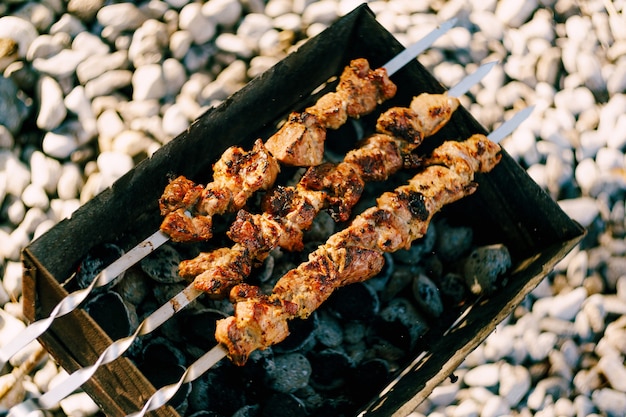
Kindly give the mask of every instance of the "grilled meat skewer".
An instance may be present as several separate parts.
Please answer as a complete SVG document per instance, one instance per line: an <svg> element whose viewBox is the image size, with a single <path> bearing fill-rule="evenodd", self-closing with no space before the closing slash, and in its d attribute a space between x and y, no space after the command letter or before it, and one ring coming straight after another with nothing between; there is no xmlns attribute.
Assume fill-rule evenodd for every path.
<svg viewBox="0 0 626 417"><path fill-rule="evenodd" d="M165 216L160 229L174 241L198 241L209 240L212 236L212 216L240 210L256 191L268 189L273 184L280 169L279 162L294 165L319 165L322 161L326 128L336 129L346 122L348 116L357 117L371 112L376 105L394 96L397 90L384 68L371 70L366 59L360 58L352 61L342 72L337 90L321 97L317 102L302 113L292 113L287 123L264 144L259 139L248 153L239 147L232 147L226 150L214 166L214 179L205 187L194 183L181 175L169 183L159 201L161 215Z"/></svg>
<svg viewBox="0 0 626 417"><path fill-rule="evenodd" d="M241 209L227 235L236 243L230 248L222 248L206 253L202 253L193 259L182 261L179 266L179 274L188 279L193 279L195 288L216 297L227 296L229 290L249 275L254 264L263 261L275 247L280 247L290 251L303 250L303 233L310 228L314 219L321 210L328 209L337 222L348 220L353 207L359 200L366 181L383 180L403 167L415 167L418 160L410 154L417 146L387 135L377 134L368 138L360 148L350 151L340 164L325 164L310 168L295 187L276 187L263 201L263 214L253 214Z"/></svg>
<svg viewBox="0 0 626 417"><path fill-rule="evenodd" d="M489 172L500 160L500 147L482 135L475 135L463 142L449 141L435 149L427 161L427 167L415 175L408 183L380 196L375 207L368 209L354 219L349 227L331 236L326 243L310 254L309 260L286 274L278 281L270 295L262 295L259 288L246 284L237 285L231 291L230 298L235 303L235 315L217 322L216 338L228 351L228 355L235 364L243 365L252 351L266 348L285 339L289 333L287 321L297 317L306 318L322 304L336 288L352 283L366 280L376 275L384 265L383 253L408 248L414 240L423 237L433 216L444 206L473 193L477 187L473 177L476 172Z"/></svg>
<svg viewBox="0 0 626 417"><path fill-rule="evenodd" d="M214 297L226 296L231 287L241 282L250 272L254 264L264 260L272 249L279 247L292 251L303 249L303 232L309 229L315 216L323 209L328 209L335 221L347 221L352 209L360 198L365 182L384 180L403 167L417 167L418 161L412 152L422 141L425 136L429 136L447 122L460 103L458 99L441 94L433 95L424 93L414 98L409 108L394 107L385 112L378 118L377 125L380 130L398 135L401 139L385 134L375 134L366 139L361 147L347 153L343 162L338 164L328 163L309 168L296 187L276 187L263 202L264 214L251 214L243 210L239 212L228 234L236 244L230 248L221 248L210 253L202 253L195 258L181 262L179 272L182 277L194 281L195 288L208 293Z"/></svg>
<svg viewBox="0 0 626 417"><path fill-rule="evenodd" d="M278 162L261 141L257 140L252 151L246 152L239 148L233 147L228 149L214 166L214 180L204 188L181 176L170 182L159 201L161 212L165 217L160 228L175 241L202 241L212 238L212 215L236 211L242 208L255 191L268 189L272 186L279 171ZM383 113L377 120L377 131L392 136L414 143L421 143L424 137L431 136L445 125L459 105L458 99L444 94L430 94L424 93L415 97L408 108L394 107ZM308 154L306 150L299 151ZM320 143L323 148L323 139Z"/></svg>

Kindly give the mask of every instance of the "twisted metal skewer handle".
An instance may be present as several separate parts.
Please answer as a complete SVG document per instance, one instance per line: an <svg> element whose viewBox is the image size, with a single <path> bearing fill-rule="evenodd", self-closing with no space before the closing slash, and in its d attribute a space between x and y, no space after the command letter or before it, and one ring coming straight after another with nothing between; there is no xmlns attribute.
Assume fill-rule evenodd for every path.
<svg viewBox="0 0 626 417"><path fill-rule="evenodd" d="M38 409L49 409L55 407L61 400L69 395L90 379L100 367L114 361L123 355L132 345L137 338L152 332L203 293L190 285L143 320L132 335L117 340L107 347L101 354L96 362L90 366L76 370L63 381L41 397L27 401L11 409L8 417L25 417L29 413Z"/></svg>
<svg viewBox="0 0 626 417"><path fill-rule="evenodd" d="M137 412L129 415L126 417L142 417L147 413L155 410L163 406L174 397L180 388L185 384L193 381L205 373L214 365L226 356L226 350L220 345L216 345L187 368L181 377L176 383L165 386L156 391L146 402L143 408Z"/></svg>
<svg viewBox="0 0 626 417"><path fill-rule="evenodd" d="M82 303L95 288L106 285L137 262L149 254L169 240L169 237L159 231L157 231L117 260L112 263L98 274L94 280L85 288L72 292L62 299L54 308L48 317L35 321L29 325L12 340L0 349L0 368L4 366L10 359L14 355L35 339L40 336L50 327L54 320L67 314L79 307Z"/></svg>

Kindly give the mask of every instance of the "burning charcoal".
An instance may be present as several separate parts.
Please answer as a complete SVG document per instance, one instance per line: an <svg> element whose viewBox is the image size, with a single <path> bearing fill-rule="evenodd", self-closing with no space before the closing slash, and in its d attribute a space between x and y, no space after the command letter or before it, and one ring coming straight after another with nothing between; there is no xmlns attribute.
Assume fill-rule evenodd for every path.
<svg viewBox="0 0 626 417"><path fill-rule="evenodd" d="M365 337L366 331L366 326L363 322L357 321L351 321L344 324L344 340L346 343L353 344L359 343Z"/></svg>
<svg viewBox="0 0 626 417"><path fill-rule="evenodd" d="M185 365L186 361L185 356L182 351L172 345L170 341L162 337L156 337L145 344L145 345L142 351L142 358L143 362L147 362L156 365L162 363L169 363L179 365Z"/></svg>
<svg viewBox="0 0 626 417"><path fill-rule="evenodd" d="M214 309L207 308L203 308L196 311L189 311L181 314L178 323L181 331L188 343L201 348L201 350L208 350L217 343L214 336L216 320L226 317L226 314Z"/></svg>
<svg viewBox="0 0 626 417"><path fill-rule="evenodd" d="M437 238L435 244L435 249L438 256L443 262L449 262L457 260L469 251L473 240L473 231L470 227L462 226L456 227L450 226L446 220L443 220L437 223Z"/></svg>
<svg viewBox="0 0 626 417"><path fill-rule="evenodd" d="M317 215L312 224L310 229L305 233L304 240L311 242L324 242L327 238L329 236L334 233L336 224L328 212L322 211Z"/></svg>
<svg viewBox="0 0 626 417"><path fill-rule="evenodd" d="M183 258L181 256L179 252L170 245L166 244L142 260L140 263L141 268L153 279L158 282L167 284L180 282L184 280L178 273L178 267Z"/></svg>
<svg viewBox="0 0 626 417"><path fill-rule="evenodd" d="M466 288L464 279L461 275L454 273L446 273L439 281L439 286L441 293L444 298L449 300L453 304L459 304L465 299L466 295Z"/></svg>
<svg viewBox="0 0 626 417"><path fill-rule="evenodd" d="M317 340L323 345L327 347L337 347L341 345L343 341L343 329L338 320L326 311L320 311L319 316L318 323L315 334Z"/></svg>
<svg viewBox="0 0 626 417"><path fill-rule="evenodd" d="M377 358L365 361L356 366L351 374L348 386L350 390L350 394L356 403L364 403L380 392L389 379L390 375L390 368L388 362L382 359Z"/></svg>
<svg viewBox="0 0 626 417"><path fill-rule="evenodd" d="M443 304L439 293L439 289L432 280L423 274L420 274L414 277L412 287L413 295L418 305L424 313L432 317L440 317L443 312Z"/></svg>
<svg viewBox="0 0 626 417"><path fill-rule="evenodd" d="M105 244L99 245L90 250L90 251L82 261L80 264L76 274L76 282L80 288L85 288L90 285L93 280L103 269L122 256L125 252L120 248L114 244L106 243ZM103 291L109 289L122 279L124 275L123 272L110 283L98 289L99 291Z"/></svg>
<svg viewBox="0 0 626 417"><path fill-rule="evenodd" d="M316 311L310 317L305 320L300 319L292 320L289 324L289 328L290 334L285 340L273 347L274 351L281 353L287 353L297 351L306 352L313 348L316 343L316 331L318 324L318 316Z"/></svg>
<svg viewBox="0 0 626 417"><path fill-rule="evenodd" d="M144 272L137 268L132 268L125 272L124 276L114 289L126 301L136 306L142 303L149 291L149 286L147 282L147 278Z"/></svg>
<svg viewBox="0 0 626 417"><path fill-rule="evenodd" d="M356 320L370 320L376 315L380 307L380 303L377 295L373 289L364 283L355 283L338 289L330 296L326 302L327 306L339 315L342 319L351 321Z"/></svg>
<svg viewBox="0 0 626 417"><path fill-rule="evenodd" d="M260 409L259 405L246 405L235 412L232 416L233 417L256 417L259 415L259 411ZM189 416L191 417L195 417L195 413L194 416ZM202 415L198 417L204 417ZM215 416L218 417L217 413Z"/></svg>
<svg viewBox="0 0 626 417"><path fill-rule="evenodd" d="M224 415L214 412L201 410L203 411L197 411L190 414L189 413L187 417L225 417ZM252 417L256 415L254 414L236 414L232 416L235 417Z"/></svg>
<svg viewBox="0 0 626 417"><path fill-rule="evenodd" d="M84 309L99 326L114 340L128 336L135 330L139 323L137 315L134 306L124 301L120 295L112 291L99 294L86 302Z"/></svg>
<svg viewBox="0 0 626 417"><path fill-rule="evenodd" d="M303 355L299 353L290 353L282 355L276 356L271 367L267 371L268 384L273 389L279 392L286 393L291 393L308 385L312 370L308 359Z"/></svg>
<svg viewBox="0 0 626 417"><path fill-rule="evenodd" d="M464 265L464 273L466 282L472 293L477 295L482 294L490 294L498 287L498 278L508 270L511 266L511 258L507 247L502 244L495 244L477 248L469 255Z"/></svg>
<svg viewBox="0 0 626 417"><path fill-rule="evenodd" d="M434 224L431 223L427 230L426 235L422 238L415 241L409 249L396 251L393 255L394 259L402 263L410 265L419 263L423 255L432 251L435 244L437 233Z"/></svg>
<svg viewBox="0 0 626 417"><path fill-rule="evenodd" d="M308 416L303 402L292 394L276 393L270 397L266 403L262 407L259 417L301 417Z"/></svg>
<svg viewBox="0 0 626 417"><path fill-rule="evenodd" d="M380 321L378 325L377 333L393 344L407 351L411 350L415 345L418 339L428 330L428 326L425 320L412 304L405 298L398 297L392 300L380 313Z"/></svg>
<svg viewBox="0 0 626 417"><path fill-rule="evenodd" d="M318 352L311 352L308 357L312 367L311 381L311 385L318 390L325 391L334 390L344 385L347 371L353 367L353 361L344 352L334 349L325 349Z"/></svg>
<svg viewBox="0 0 626 417"><path fill-rule="evenodd" d="M395 269L381 295L381 298L383 302L393 299L395 296L410 285L412 281L415 274L412 267L408 267L405 265L398 265Z"/></svg>

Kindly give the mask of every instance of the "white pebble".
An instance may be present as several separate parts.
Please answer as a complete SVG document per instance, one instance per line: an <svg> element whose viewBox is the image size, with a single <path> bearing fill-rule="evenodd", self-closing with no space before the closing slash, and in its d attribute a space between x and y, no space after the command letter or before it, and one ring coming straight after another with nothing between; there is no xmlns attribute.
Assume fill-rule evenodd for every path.
<svg viewBox="0 0 626 417"><path fill-rule="evenodd" d="M179 106L176 104L172 104L165 112L162 119L163 123L163 130L165 134L171 137L177 136L182 132L186 130L189 126L190 121Z"/></svg>
<svg viewBox="0 0 626 417"><path fill-rule="evenodd" d="M59 161L49 157L40 151L36 151L32 153L30 160L31 174L31 181L32 183L41 187L48 193L52 194L56 190L56 186L61 173L61 165Z"/></svg>
<svg viewBox="0 0 626 417"><path fill-rule="evenodd" d="M593 392L591 396L593 404L602 412L609 416L622 416L626 415L626 393L617 391L609 388L602 388Z"/></svg>
<svg viewBox="0 0 626 417"><path fill-rule="evenodd" d="M100 114L97 119L97 127L99 135L102 138L109 139L114 137L124 130L126 129L126 125L118 113L118 112L112 109L107 109ZM103 150L105 151L110 150L107 146Z"/></svg>
<svg viewBox="0 0 626 417"><path fill-rule="evenodd" d="M99 171L103 176L111 184L116 180L134 167L134 163L131 157L128 155L117 152L102 152L97 159L97 163Z"/></svg>
<svg viewBox="0 0 626 417"><path fill-rule="evenodd" d="M187 81L187 75L185 67L181 64L179 60L171 58L164 60L162 64L163 77L166 85L166 94L173 97L177 96L185 82Z"/></svg>
<svg viewBox="0 0 626 417"><path fill-rule="evenodd" d="M45 131L56 129L66 117L67 111L63 103L63 92L58 82L49 76L42 76L39 81L38 86L38 98L40 104L36 122L37 127Z"/></svg>
<svg viewBox="0 0 626 417"><path fill-rule="evenodd" d="M562 210L570 217L578 222L584 227L589 227L591 224L600 213L596 200L589 197L580 197L571 199L559 200L558 203Z"/></svg>
<svg viewBox="0 0 626 417"><path fill-rule="evenodd" d="M536 9L538 4L538 0L526 0L524 1L510 0L499 1L494 14L505 24L512 27L518 27L525 23L530 16Z"/></svg>
<svg viewBox="0 0 626 417"><path fill-rule="evenodd" d="M33 24L27 20L14 16L4 16L0 18L0 38L6 38L14 40L18 46L18 53L19 57L24 58L26 57L29 47L39 35L37 30Z"/></svg>
<svg viewBox="0 0 626 417"><path fill-rule="evenodd" d="M8 152L4 169L10 177L7 176L6 189L6 193L19 197L23 193L25 188L30 184L30 171L27 166L14 155ZM10 181L7 180L10 178Z"/></svg>
<svg viewBox="0 0 626 417"><path fill-rule="evenodd" d="M59 404L64 413L69 416L82 417L87 417L95 415L101 410L86 392L79 392L70 395L59 402Z"/></svg>
<svg viewBox="0 0 626 417"><path fill-rule="evenodd" d="M497 417L506 415L510 415L511 409L507 403L506 400L501 397L497 396L493 396L486 401L481 410L480 417Z"/></svg>
<svg viewBox="0 0 626 417"><path fill-rule="evenodd" d="M596 183L599 177L599 170L593 158L585 158L578 163L575 169L574 175L577 183L580 187L584 195L589 195L589 193L592 188Z"/></svg>
<svg viewBox="0 0 626 417"><path fill-rule="evenodd" d="M498 394L505 399L510 407L516 407L526 395L531 386L531 377L527 368L519 365L512 365L507 363L503 363L500 368L500 374L499 378L500 382L498 389Z"/></svg>
<svg viewBox="0 0 626 417"><path fill-rule="evenodd" d="M121 3L106 5L99 10L96 16L99 23L103 26L113 28L115 31L120 32L130 30L134 30L140 27L142 23L146 20L146 17L140 9L133 3L125 2L127 3Z"/></svg>
<svg viewBox="0 0 626 417"><path fill-rule="evenodd" d="M69 157L78 147L78 143L75 137L70 133L47 132L44 136L42 143L43 152L47 155L61 160Z"/></svg>
<svg viewBox="0 0 626 417"><path fill-rule="evenodd" d="M65 106L72 112L77 115L83 129L90 137L94 137L97 133L96 119L91 106L91 102L87 96L84 87L79 85L72 89L67 95L64 100Z"/></svg>
<svg viewBox="0 0 626 417"><path fill-rule="evenodd" d="M193 36L190 31L184 30L180 30L175 32L170 36L169 43L169 48L173 58L177 60L182 60L189 50L193 42Z"/></svg>
<svg viewBox="0 0 626 417"><path fill-rule="evenodd" d="M33 207L26 212L23 220L19 227L23 229L27 234L33 233L40 224L48 219L46 212L42 209L37 207Z"/></svg>
<svg viewBox="0 0 626 417"><path fill-rule="evenodd" d="M202 14L202 4L198 3L189 3L182 8L179 15L179 25L180 29L188 31L191 35L195 43L200 45L206 43L214 37L217 31L216 23L210 18Z"/></svg>
<svg viewBox="0 0 626 417"><path fill-rule="evenodd" d="M148 136L141 131L137 130L124 130L115 137L111 143L111 151L128 155L132 157L139 155L141 152L145 152L149 145L152 141Z"/></svg>
<svg viewBox="0 0 626 417"><path fill-rule="evenodd" d="M157 64L147 64L136 69L132 76L133 100L139 101L163 98L167 92L167 88L163 74L163 69L161 65Z"/></svg>
<svg viewBox="0 0 626 417"><path fill-rule="evenodd" d="M19 197L11 196L5 200L4 199L4 204L6 212L7 219L14 225L19 225L24 218L26 212L26 208L23 202Z"/></svg>
<svg viewBox="0 0 626 417"><path fill-rule="evenodd" d="M215 41L215 45L221 50L225 52L234 54L242 58L251 58L254 52L251 48L248 42L243 38L234 34L230 33L223 33L218 35Z"/></svg>
<svg viewBox="0 0 626 417"><path fill-rule="evenodd" d="M8 261L6 263L2 282L5 290L9 295L12 299L17 299L21 296L22 292L22 266L21 262Z"/></svg>
<svg viewBox="0 0 626 417"><path fill-rule="evenodd" d="M474 387L495 387L499 381L499 374L500 364L488 363L487 364L481 365L467 371L463 378L463 382L469 386Z"/></svg>
<svg viewBox="0 0 626 417"><path fill-rule="evenodd" d="M240 20L243 9L242 4L239 0L212 0L204 4L201 11L203 15L220 25L227 27L233 26Z"/></svg>
<svg viewBox="0 0 626 417"><path fill-rule="evenodd" d="M73 163L65 163L62 167L60 176L57 183L56 190L59 198L65 200L69 200L77 198L83 185L82 171L79 166Z"/></svg>
<svg viewBox="0 0 626 417"><path fill-rule="evenodd" d="M588 294L586 289L582 287L578 287L565 294L560 294L552 298L552 300L548 314L553 317L568 321L573 320L577 313L580 309Z"/></svg>
<svg viewBox="0 0 626 417"><path fill-rule="evenodd" d="M302 20L305 25L310 25L316 23L321 23L327 25L329 25L337 19L339 10L338 11L337 2L333 0L323 0L309 4L302 13Z"/></svg>
<svg viewBox="0 0 626 417"><path fill-rule="evenodd" d="M46 210L49 206L49 199L45 191L41 186L34 184L29 184L24 190L21 197L23 202L26 207L37 207Z"/></svg>

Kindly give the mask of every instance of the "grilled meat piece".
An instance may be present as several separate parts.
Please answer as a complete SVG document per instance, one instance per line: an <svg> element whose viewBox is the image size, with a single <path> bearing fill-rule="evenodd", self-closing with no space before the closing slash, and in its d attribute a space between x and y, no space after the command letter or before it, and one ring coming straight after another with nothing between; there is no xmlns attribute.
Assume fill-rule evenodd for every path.
<svg viewBox="0 0 626 417"><path fill-rule="evenodd" d="M356 118L371 113L375 108L379 104L395 95L397 88L389 79L384 68L371 70L368 61L362 58L353 60L344 70L340 78L336 92L328 93L320 98L313 106L307 108L301 113L292 112L287 120L275 134L267 140L266 145L268 149L278 160L287 165L300 166L312 166L319 165L323 159L326 129L336 129L345 123L348 117Z"/></svg>
<svg viewBox="0 0 626 417"><path fill-rule="evenodd" d="M226 150L222 156L213 166L213 181L205 187L198 185L183 177L179 177L168 184L159 202L161 214L165 216L160 229L167 234L175 241L199 241L211 239L212 233L212 216L229 212L234 212L242 208L246 202L256 191L266 189L272 186L280 169L277 161L267 150L261 140L257 140L250 152L237 147L232 147Z"/></svg>
<svg viewBox="0 0 626 417"><path fill-rule="evenodd" d="M378 118L376 128L378 132L394 136L410 142L420 143L425 136L430 136L436 133L447 123L454 112L460 104L458 99L454 97L450 97L445 94L433 94L423 93L413 98L408 108L400 107L393 107L386 111Z"/></svg>
<svg viewBox="0 0 626 417"><path fill-rule="evenodd" d="M380 196L376 206L365 211L355 218L349 227L333 235L321 246L309 256L309 260L286 274L278 281L271 295L261 295L247 286L244 292L252 295L248 298L237 296L243 292L237 285L231 291L231 298L235 305L235 315L218 321L216 331L216 339L228 349L231 360L238 365L243 365L252 351L266 348L283 340L288 334L287 321L296 317L306 318L326 300L335 289L348 284L369 279L381 270L384 262L383 253L409 247L413 240L423 237L433 216L445 205L456 201L474 192L477 186L474 180L475 172L489 172L500 160L500 147L482 135L475 135L463 142L447 142L436 149L428 160L428 165L414 176L408 183Z"/></svg>

